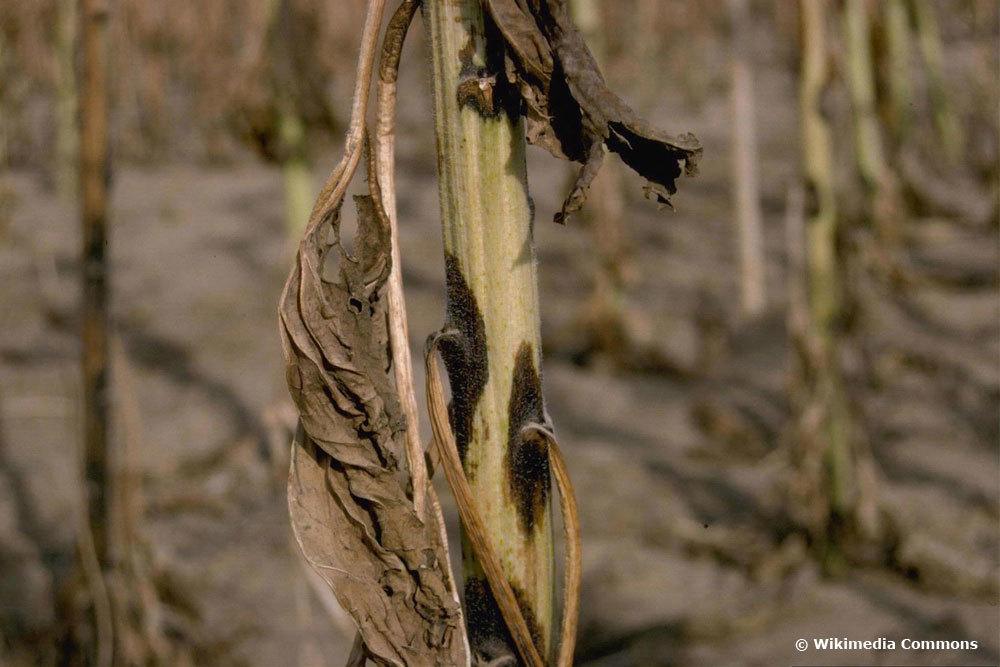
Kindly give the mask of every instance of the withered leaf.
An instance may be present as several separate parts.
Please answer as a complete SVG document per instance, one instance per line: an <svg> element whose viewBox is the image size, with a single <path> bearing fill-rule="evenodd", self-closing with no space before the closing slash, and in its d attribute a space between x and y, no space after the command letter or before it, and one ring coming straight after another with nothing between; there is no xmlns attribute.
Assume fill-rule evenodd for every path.
<svg viewBox="0 0 1000 667"><path fill-rule="evenodd" d="M326 581L357 624L371 660L383 665L459 665L468 663L461 616L436 520L429 509L419 518L406 492L404 477L398 469L405 423L390 376L386 305L382 293L391 268L389 223L381 206L373 162L369 154L369 195L355 197L359 223L352 256L340 242L339 201L328 218L307 231L280 301L280 324L289 390L300 414L300 426L293 446L288 492L291 521L298 544L307 560ZM333 252L339 264L336 281L323 280L323 264Z"/></svg>
<svg viewBox="0 0 1000 667"><path fill-rule="evenodd" d="M608 88L598 67L582 36L571 21L566 0L487 0L490 15L498 27L507 45L506 76L517 87L523 101L528 141L545 148L557 157L578 162L583 165L572 188L556 218L559 223L583 205L587 191L598 170L605 146L649 182L645 192L663 204L670 205L670 196L676 192L676 179L683 173L693 176L702 148L696 137L689 133L673 136L654 128L638 117L630 107Z"/></svg>

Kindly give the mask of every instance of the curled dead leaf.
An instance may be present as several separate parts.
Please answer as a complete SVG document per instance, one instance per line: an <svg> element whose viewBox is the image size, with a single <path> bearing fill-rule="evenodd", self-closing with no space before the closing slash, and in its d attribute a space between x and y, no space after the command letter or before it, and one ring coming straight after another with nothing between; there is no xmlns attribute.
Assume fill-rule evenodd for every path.
<svg viewBox="0 0 1000 667"><path fill-rule="evenodd" d="M505 68L508 81L517 88L523 101L527 138L529 142L543 147L557 157L578 162L583 165L555 220L563 223L568 215L581 207L602 159L604 147L618 154L625 164L649 181L645 192L662 204L670 205L670 196L676 192L676 180L682 173L693 176L702 148L696 137L690 133L674 136L664 133L645 122L619 97L610 90L583 38L571 21L566 0L487 0L487 6L507 45Z"/></svg>
<svg viewBox="0 0 1000 667"><path fill-rule="evenodd" d="M358 625L369 659L381 665L459 665L467 663L462 621L436 520L428 509L419 517L407 493L405 476L399 470L405 424L389 371L389 354L384 289L391 267L389 222L383 210L374 164L367 141L369 195L357 196L358 226L353 255L341 244L339 218L342 201L335 201L329 213L308 228L280 302L280 324L289 390L300 414L300 425L293 446L288 492L291 521L298 544L311 566L322 576ZM332 253L338 261L337 279L325 280L322 267Z"/></svg>

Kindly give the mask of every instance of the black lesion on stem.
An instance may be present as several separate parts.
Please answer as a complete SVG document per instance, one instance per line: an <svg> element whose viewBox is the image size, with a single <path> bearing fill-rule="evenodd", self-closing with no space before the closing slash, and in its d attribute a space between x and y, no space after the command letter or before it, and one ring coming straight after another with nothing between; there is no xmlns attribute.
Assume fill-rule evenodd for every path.
<svg viewBox="0 0 1000 667"><path fill-rule="evenodd" d="M512 582L511 587L534 644L537 649L544 655L544 648L545 644L543 640L542 630L526 592L519 586Z"/></svg>
<svg viewBox="0 0 1000 667"><path fill-rule="evenodd" d="M483 117L492 117L497 115L494 96L497 83L497 76L488 74L485 70L480 70L474 73L463 76L459 84L457 93L459 106L471 106Z"/></svg>
<svg viewBox="0 0 1000 667"><path fill-rule="evenodd" d="M551 478L548 457L548 448L544 437L525 427L531 424L540 424L545 421L540 376L535 366L534 351L531 343L523 342L516 354L508 410L508 446L505 459L505 468L508 487L516 508L520 526L526 535L531 537L547 506Z"/></svg>
<svg viewBox="0 0 1000 667"><path fill-rule="evenodd" d="M458 335L443 338L439 344L451 387L452 400L449 409L449 416L459 454L464 464L472 432L473 417L488 380L488 353L484 319L474 294L468 284L456 257L446 251L445 258L447 296L447 328L454 329Z"/></svg>
<svg viewBox="0 0 1000 667"><path fill-rule="evenodd" d="M492 595L488 582L480 576L467 576L464 587L465 617L470 645L475 653L476 664L490 663L514 655L513 647L514 643L498 606Z"/></svg>
<svg viewBox="0 0 1000 667"><path fill-rule="evenodd" d="M514 666L522 664L517 658L513 640L505 621L486 580L479 576L471 576L466 579L464 587L465 615L470 643L475 653L473 665L510 665ZM526 593L520 586L511 582L513 592L535 646L544 655L544 644L542 630Z"/></svg>

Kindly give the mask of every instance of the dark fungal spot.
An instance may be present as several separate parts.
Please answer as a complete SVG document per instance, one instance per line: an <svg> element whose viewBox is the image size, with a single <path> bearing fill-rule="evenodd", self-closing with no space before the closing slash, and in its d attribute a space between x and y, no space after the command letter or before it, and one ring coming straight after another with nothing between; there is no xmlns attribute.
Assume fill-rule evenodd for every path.
<svg viewBox="0 0 1000 667"><path fill-rule="evenodd" d="M545 644L543 640L542 632L533 608L528 599L526 592L519 586L512 583L511 587L525 621L534 644L544 656L543 648Z"/></svg>
<svg viewBox="0 0 1000 667"><path fill-rule="evenodd" d="M470 644L475 654L488 662L507 656L517 656L515 645L487 581L483 577L471 576L466 579L464 588L465 616ZM518 584L511 583L511 587L534 644L544 656L544 644L542 630L532 606L525 591Z"/></svg>
<svg viewBox="0 0 1000 667"><path fill-rule="evenodd" d="M524 341L516 354L508 410L508 443L505 468L508 487L516 508L521 528L530 537L547 506L550 483L550 474L547 445L543 439L536 435L524 435L520 432L527 424L544 422L544 411L540 377L535 366L533 346Z"/></svg>
<svg viewBox="0 0 1000 667"><path fill-rule="evenodd" d="M440 340L440 348L451 386L452 400L450 408L450 419L460 457L465 461L471 434L474 413L488 380L488 354L483 316L455 256L446 252L445 257L448 326L458 331L460 335Z"/></svg>
<svg viewBox="0 0 1000 667"><path fill-rule="evenodd" d="M483 18L483 33L479 34L473 26L468 40L459 53L461 65L457 97L460 107L472 107L482 118L497 118L504 114L515 120L520 115L522 103L519 94L505 73L505 42L495 23L487 13ZM475 64L476 46L482 44L486 62L481 67Z"/></svg>
<svg viewBox="0 0 1000 667"><path fill-rule="evenodd" d="M494 105L494 89L496 85L496 78L483 72L476 75L467 77L458 85L458 102L460 106L471 106L481 115L487 117L494 116L496 112Z"/></svg>
<svg viewBox="0 0 1000 667"><path fill-rule="evenodd" d="M477 576L468 576L465 582L464 589L465 617L470 645L476 657L488 662L507 656L516 656L513 640L486 580Z"/></svg>
<svg viewBox="0 0 1000 667"><path fill-rule="evenodd" d="M804 202L802 208L803 213L810 218L814 217L818 211L820 206L820 200L815 183L811 179L806 182L804 190Z"/></svg>
<svg viewBox="0 0 1000 667"><path fill-rule="evenodd" d="M508 481L517 509L520 526L527 536L531 537L547 506L550 480L547 445L543 439L535 435L520 438L508 452L508 464L507 469Z"/></svg>

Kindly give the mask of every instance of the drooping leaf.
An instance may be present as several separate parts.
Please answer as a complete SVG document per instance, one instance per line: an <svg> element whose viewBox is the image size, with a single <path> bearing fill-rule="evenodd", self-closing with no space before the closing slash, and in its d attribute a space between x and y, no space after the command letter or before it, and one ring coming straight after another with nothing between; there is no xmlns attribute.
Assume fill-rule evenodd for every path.
<svg viewBox="0 0 1000 667"><path fill-rule="evenodd" d="M384 665L461 665L467 662L461 615L437 522L429 509L420 518L406 492L405 478L399 471L404 423L390 375L386 307L382 292L391 268L389 224L381 205L373 162L369 156L369 195L355 197L359 223L352 256L340 241L339 201L327 218L307 231L280 302L280 320L288 386L301 418L293 448L289 487L289 509L296 540L309 563L326 581L357 624L371 660ZM334 258L338 265L334 280L324 279L324 263Z"/></svg>
<svg viewBox="0 0 1000 667"><path fill-rule="evenodd" d="M506 72L509 82L517 87L522 99L528 141L545 148L557 157L578 162L583 165L572 188L556 218L559 223L583 205L589 187L598 170L605 148L618 154L629 167L648 180L646 193L662 204L670 205L670 196L676 192L676 179L683 173L693 176L702 148L696 137L689 133L673 136L654 128L637 116L631 108L609 89L582 36L571 21L566 0L488 0L489 13L507 43Z"/></svg>

